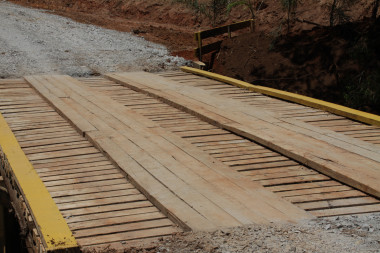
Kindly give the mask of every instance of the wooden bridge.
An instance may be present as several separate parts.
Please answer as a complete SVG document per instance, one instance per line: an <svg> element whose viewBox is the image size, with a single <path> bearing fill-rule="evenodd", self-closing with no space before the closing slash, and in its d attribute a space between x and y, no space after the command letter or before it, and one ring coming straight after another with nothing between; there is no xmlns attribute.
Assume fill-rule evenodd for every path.
<svg viewBox="0 0 380 253"><path fill-rule="evenodd" d="M144 72L109 74L103 77L75 78L60 75L28 76L22 79L0 80L0 119L1 171L22 228L27 235L29 249L33 252L79 251L85 249L100 249L108 246L120 250L131 247L148 245L174 233L189 230L213 231L220 228L274 222L292 222L320 217L375 212L380 212L380 117L296 95L246 84L232 79L184 67L182 71L153 74ZM271 96L237 87L232 84L265 93ZM291 102L270 96L293 100Z"/></svg>

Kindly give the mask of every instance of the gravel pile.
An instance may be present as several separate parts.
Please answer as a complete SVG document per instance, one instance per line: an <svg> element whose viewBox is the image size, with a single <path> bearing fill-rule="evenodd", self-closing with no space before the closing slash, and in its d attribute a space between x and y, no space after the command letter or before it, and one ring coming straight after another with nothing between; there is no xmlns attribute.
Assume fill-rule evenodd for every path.
<svg viewBox="0 0 380 253"><path fill-rule="evenodd" d="M166 47L150 42L131 34L101 28L91 25L81 24L60 16L50 14L46 11L26 8L3 1L0 6L0 78L11 78L34 74L67 74L73 76L87 76L102 73L118 71L136 71L140 70L155 71L175 69L187 63L183 58L170 56Z"/></svg>
<svg viewBox="0 0 380 253"><path fill-rule="evenodd" d="M380 213L375 214L353 215L327 218L308 221L298 224L287 224L259 225L220 230L210 233L201 232L195 233L178 234L172 238L162 240L159 246L148 252L157 252L166 253L170 252L183 253L193 252L212 253L230 253L234 252L245 253L253 252L258 253L264 252L269 253L307 253L312 252L319 253L332 252L330 253L343 252L380 252Z"/></svg>

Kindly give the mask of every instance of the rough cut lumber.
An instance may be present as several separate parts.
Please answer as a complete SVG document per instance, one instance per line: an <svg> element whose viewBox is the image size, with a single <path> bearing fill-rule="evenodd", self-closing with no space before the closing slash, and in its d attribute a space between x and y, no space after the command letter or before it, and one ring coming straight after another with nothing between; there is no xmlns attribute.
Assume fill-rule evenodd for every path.
<svg viewBox="0 0 380 253"><path fill-rule="evenodd" d="M180 109L191 113L215 125L257 142L293 159L311 167L335 179L374 196L380 197L380 162L378 162L379 153L368 149L361 151L370 152L375 156L373 160L354 151L349 150L349 143L345 146L338 147L321 138L312 137L303 133L292 131L279 124L281 120L263 112L259 112L254 115L242 112L240 107L229 107L225 106L225 98L217 97L204 97L200 94L192 91L183 87L183 84L179 84L153 74L140 72L136 73L110 74L107 77L113 80L135 90L140 91L160 99ZM353 150L362 148L352 144ZM313 135L319 135L316 131Z"/></svg>
<svg viewBox="0 0 380 253"><path fill-rule="evenodd" d="M133 112L124 106L106 96L93 92L74 79L66 76L37 76L25 79L61 112L65 111L64 116L74 123L78 121L80 125L76 125L83 134L100 149L104 151L120 168L124 170L131 181L150 200L166 214L181 225L196 230L213 230L219 227L237 226L244 224L260 223L272 221L294 221L311 218L309 214L275 195L258 184L252 182L225 166L221 169L205 158L206 154L199 154L200 158L196 158L190 148L196 148L189 143L185 145L182 138L169 135L154 122ZM82 130L81 126L85 128L90 125L87 130ZM77 114L71 120L72 113Z"/></svg>

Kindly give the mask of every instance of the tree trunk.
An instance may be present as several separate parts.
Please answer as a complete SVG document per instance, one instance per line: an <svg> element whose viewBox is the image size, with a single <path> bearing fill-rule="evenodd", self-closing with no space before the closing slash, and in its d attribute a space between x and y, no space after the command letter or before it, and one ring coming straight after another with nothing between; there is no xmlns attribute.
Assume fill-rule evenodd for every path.
<svg viewBox="0 0 380 253"><path fill-rule="evenodd" d="M330 26L332 27L334 24L334 18L335 12L337 1L338 0L333 0L332 7L331 5L330 18Z"/></svg>
<svg viewBox="0 0 380 253"><path fill-rule="evenodd" d="M380 0L375 0L374 2L374 6L372 12L372 18L375 22L376 19L379 6L379 4Z"/></svg>

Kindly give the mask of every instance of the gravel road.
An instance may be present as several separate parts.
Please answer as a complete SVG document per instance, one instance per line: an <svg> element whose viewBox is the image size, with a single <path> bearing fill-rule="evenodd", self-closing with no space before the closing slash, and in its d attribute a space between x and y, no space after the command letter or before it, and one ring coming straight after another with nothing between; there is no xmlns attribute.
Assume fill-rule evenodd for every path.
<svg viewBox="0 0 380 253"><path fill-rule="evenodd" d="M183 58L170 56L169 52L164 46L152 43L129 33L115 31L105 29L91 25L82 24L63 17L51 14L46 11L22 7L2 0L0 7L0 78L11 78L34 74L67 74L73 76L86 76L101 73L120 71L134 71L138 70L155 71L177 68L187 63Z"/></svg>

